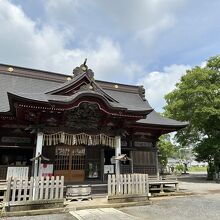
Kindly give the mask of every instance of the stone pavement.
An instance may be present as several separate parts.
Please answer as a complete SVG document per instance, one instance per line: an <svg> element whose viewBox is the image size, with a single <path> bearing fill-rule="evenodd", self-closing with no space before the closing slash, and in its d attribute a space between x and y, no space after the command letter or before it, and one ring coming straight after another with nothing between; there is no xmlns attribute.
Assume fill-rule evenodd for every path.
<svg viewBox="0 0 220 220"><path fill-rule="evenodd" d="M74 217L74 216L69 213L65 213L61 214L51 214L43 215L29 216L13 217L4 217L0 218L2 220L76 220L78 219Z"/></svg>
<svg viewBox="0 0 220 220"><path fill-rule="evenodd" d="M103 208L99 209L91 209L75 211L70 211L70 215L71 214L76 218L79 220L117 220L135 220L140 219L140 218L132 216L132 215L125 213L113 208Z"/></svg>
<svg viewBox="0 0 220 220"><path fill-rule="evenodd" d="M117 203L109 203L107 199L107 195L102 195L102 197L95 197L91 200L77 201L68 201L66 204L66 210L71 210L69 211L76 210L88 209L101 208L118 208L131 206L142 205L149 205L150 203L150 201L149 200L143 201L131 202L127 202L121 203L123 202Z"/></svg>

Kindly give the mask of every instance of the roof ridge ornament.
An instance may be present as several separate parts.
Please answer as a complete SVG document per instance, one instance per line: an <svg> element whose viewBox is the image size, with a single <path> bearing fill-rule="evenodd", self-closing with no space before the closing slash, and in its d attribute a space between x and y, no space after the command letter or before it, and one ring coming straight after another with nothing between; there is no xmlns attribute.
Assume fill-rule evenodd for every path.
<svg viewBox="0 0 220 220"><path fill-rule="evenodd" d="M79 66L81 67L75 67L77 68L73 69L73 73L74 77L75 77L82 74L86 73L92 80L94 76L94 72L90 69L89 69L87 65L86 66L87 59L86 57L84 63Z"/></svg>

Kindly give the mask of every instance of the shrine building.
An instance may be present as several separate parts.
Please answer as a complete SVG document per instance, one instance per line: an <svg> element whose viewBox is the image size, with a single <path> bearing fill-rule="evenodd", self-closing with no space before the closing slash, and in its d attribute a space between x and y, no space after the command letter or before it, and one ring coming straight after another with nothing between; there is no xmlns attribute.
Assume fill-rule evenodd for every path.
<svg viewBox="0 0 220 220"><path fill-rule="evenodd" d="M63 175L66 183L105 182L109 173L146 173L150 175L156 175L158 171L157 141L160 136L186 127L187 123L181 122L163 117L153 109L145 98L145 91L143 86L128 85L103 81L95 80L93 71L85 63L74 69L72 75L67 75L15 66L0 64L0 179L6 179L8 167L29 167L29 176L47 175L47 173L41 174L41 166L50 166L51 170L48 175Z"/></svg>

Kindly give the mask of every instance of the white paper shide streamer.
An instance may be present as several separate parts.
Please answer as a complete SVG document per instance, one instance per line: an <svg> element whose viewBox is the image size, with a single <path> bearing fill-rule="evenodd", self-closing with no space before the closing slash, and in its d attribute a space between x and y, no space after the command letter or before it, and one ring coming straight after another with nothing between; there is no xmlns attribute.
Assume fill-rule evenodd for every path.
<svg viewBox="0 0 220 220"><path fill-rule="evenodd" d="M75 145L86 145L91 146L100 145L109 146L113 148L115 147L115 139L116 138L105 135L106 134L91 135L84 133L74 134L70 134L63 132L57 132L59 133L49 134L44 134L43 137L43 146L51 146L56 145L61 143L72 146Z"/></svg>

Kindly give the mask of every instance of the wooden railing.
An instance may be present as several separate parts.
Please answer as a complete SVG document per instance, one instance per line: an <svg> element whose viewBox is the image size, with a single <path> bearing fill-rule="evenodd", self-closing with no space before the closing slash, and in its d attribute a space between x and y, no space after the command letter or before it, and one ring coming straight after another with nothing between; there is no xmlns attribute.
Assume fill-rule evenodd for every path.
<svg viewBox="0 0 220 220"><path fill-rule="evenodd" d="M118 176L114 175L108 175L108 196L128 195L147 195L148 197L149 191L148 174L123 174Z"/></svg>
<svg viewBox="0 0 220 220"><path fill-rule="evenodd" d="M5 198L5 202L10 204L29 201L45 200L62 199L63 199L64 176L59 177L59 176L55 177L53 176L51 177L31 177L29 181L29 179L23 179L23 180L15 178L9 178L7 184L7 190Z"/></svg>

